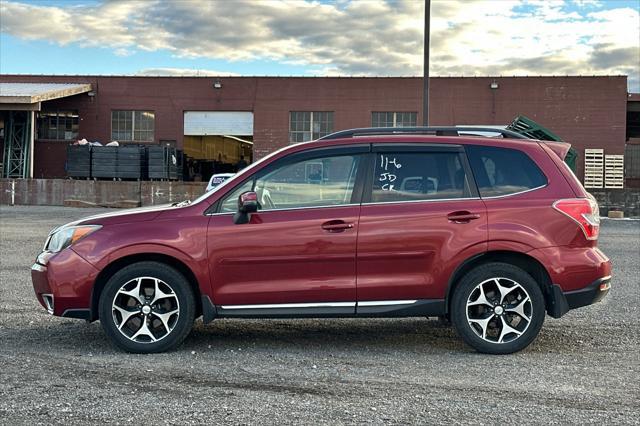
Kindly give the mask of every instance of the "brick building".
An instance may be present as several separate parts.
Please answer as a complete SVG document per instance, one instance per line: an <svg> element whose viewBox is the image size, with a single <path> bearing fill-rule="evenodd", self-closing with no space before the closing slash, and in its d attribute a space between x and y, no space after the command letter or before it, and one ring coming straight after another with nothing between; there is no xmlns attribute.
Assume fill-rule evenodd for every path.
<svg viewBox="0 0 640 426"><path fill-rule="evenodd" d="M177 77L0 75L0 83L70 83L91 85L89 90L32 104L34 123L33 177L65 177L66 146L81 137L90 141L150 144L171 144L200 161L221 160L232 163L243 153L254 160L289 143L314 138L337 130L359 127L421 124L422 120L422 79L417 77L362 78L328 77ZM590 77L431 77L430 125L507 125L517 115L525 115L546 127L574 146L582 157L585 148L603 148L606 154L624 154L626 140L640 135L628 135L627 114L632 97L627 94L627 76ZM0 102L0 126L7 122L8 110L19 106ZM582 163L579 159L578 175L582 177Z"/></svg>

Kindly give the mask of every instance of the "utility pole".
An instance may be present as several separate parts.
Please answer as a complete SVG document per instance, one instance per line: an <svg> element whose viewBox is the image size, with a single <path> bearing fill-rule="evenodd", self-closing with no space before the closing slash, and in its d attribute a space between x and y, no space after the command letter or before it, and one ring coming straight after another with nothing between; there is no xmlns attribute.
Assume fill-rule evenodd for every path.
<svg viewBox="0 0 640 426"><path fill-rule="evenodd" d="M424 72L423 83L423 126L429 126L429 66L430 44L430 12L431 0L425 0L425 13L424 36L424 43L423 47L424 63L423 74Z"/></svg>

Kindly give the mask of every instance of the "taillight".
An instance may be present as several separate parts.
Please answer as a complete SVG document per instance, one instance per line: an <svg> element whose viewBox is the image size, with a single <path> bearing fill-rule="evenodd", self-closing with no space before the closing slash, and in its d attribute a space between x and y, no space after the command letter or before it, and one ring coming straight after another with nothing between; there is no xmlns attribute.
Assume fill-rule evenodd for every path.
<svg viewBox="0 0 640 426"><path fill-rule="evenodd" d="M578 198L576 199L564 199L556 201L553 205L554 208L577 222L588 240L595 240L598 238L600 222L598 205L594 199L586 198Z"/></svg>

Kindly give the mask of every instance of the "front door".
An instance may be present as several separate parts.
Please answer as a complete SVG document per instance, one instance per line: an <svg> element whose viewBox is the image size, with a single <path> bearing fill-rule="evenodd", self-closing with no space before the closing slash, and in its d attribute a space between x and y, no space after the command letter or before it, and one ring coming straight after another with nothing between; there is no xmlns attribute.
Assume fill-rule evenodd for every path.
<svg viewBox="0 0 640 426"><path fill-rule="evenodd" d="M229 192L219 203L218 212L212 215L208 229L209 268L212 279L214 303L219 314L230 316L332 315L354 314L356 294L356 248L361 194L358 171L362 156L357 150L333 149L286 158L267 167ZM253 189L258 195L259 209L246 224L233 224L233 217L240 193Z"/></svg>
<svg viewBox="0 0 640 426"><path fill-rule="evenodd" d="M398 144L374 145L372 155L375 159L373 173L364 195L359 226L357 263L358 277L358 314L398 311L405 307L413 309L424 300L443 302L451 266L458 257L467 250L486 251L487 221L485 206L475 193L462 147L450 145L434 146L405 146Z"/></svg>

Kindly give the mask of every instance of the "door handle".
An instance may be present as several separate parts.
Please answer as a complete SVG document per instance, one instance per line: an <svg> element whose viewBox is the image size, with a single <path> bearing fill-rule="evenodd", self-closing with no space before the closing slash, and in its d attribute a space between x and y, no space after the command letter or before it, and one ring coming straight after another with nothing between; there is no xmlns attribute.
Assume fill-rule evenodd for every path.
<svg viewBox="0 0 640 426"><path fill-rule="evenodd" d="M345 230L353 228L355 226L351 223L347 223L342 220L332 220L326 222L321 225L322 229L329 232L335 233L340 232L344 232Z"/></svg>
<svg viewBox="0 0 640 426"><path fill-rule="evenodd" d="M480 215L478 214L467 211L455 211L447 215L447 219L455 223L468 223L472 220L480 219Z"/></svg>

